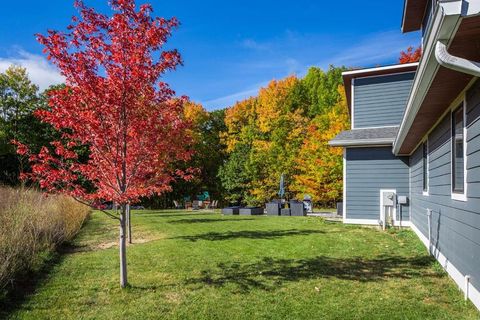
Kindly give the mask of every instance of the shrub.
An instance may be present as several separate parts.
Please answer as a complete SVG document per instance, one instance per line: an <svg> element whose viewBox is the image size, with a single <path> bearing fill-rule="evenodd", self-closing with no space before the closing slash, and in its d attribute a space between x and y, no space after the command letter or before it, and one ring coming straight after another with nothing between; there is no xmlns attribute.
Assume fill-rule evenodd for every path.
<svg viewBox="0 0 480 320"><path fill-rule="evenodd" d="M63 196L46 196L34 190L22 189L15 189L0 187L0 294L6 288L7 284L12 283L16 277L23 273L40 268L50 254L54 252L57 247L64 242L72 239L78 232L89 215L90 209L70 198Z"/></svg>

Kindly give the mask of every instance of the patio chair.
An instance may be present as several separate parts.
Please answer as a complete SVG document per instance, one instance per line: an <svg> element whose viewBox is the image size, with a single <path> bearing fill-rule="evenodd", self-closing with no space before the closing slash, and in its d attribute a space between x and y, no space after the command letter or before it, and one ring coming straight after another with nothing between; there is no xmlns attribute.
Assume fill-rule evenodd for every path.
<svg viewBox="0 0 480 320"><path fill-rule="evenodd" d="M194 200L192 204L192 209L195 210L199 210L200 208L200 201L196 200Z"/></svg>
<svg viewBox="0 0 480 320"><path fill-rule="evenodd" d="M210 205L209 208L212 209L216 209L218 205L218 200L213 200Z"/></svg>
<svg viewBox="0 0 480 320"><path fill-rule="evenodd" d="M173 201L175 208L176 209L182 209L183 207L178 201L174 200Z"/></svg>

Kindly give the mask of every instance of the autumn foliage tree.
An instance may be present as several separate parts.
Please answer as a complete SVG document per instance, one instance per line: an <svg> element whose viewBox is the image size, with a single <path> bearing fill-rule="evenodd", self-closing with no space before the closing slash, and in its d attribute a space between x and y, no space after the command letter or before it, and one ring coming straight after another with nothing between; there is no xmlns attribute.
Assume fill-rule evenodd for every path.
<svg viewBox="0 0 480 320"><path fill-rule="evenodd" d="M340 132L349 128L349 116L344 87L343 85L339 85L338 92L340 99L324 113L317 115L309 124L306 136L296 158L297 175L293 179L294 182L291 188L295 191L297 195L307 194L311 195L316 202L333 207L335 206L336 202L342 199L343 169L343 161L342 159L343 149L329 146L328 142L332 139Z"/></svg>
<svg viewBox="0 0 480 320"><path fill-rule="evenodd" d="M38 35L38 41L44 45L48 57L60 70L66 81L66 86L49 92L49 108L35 113L42 121L50 124L61 133L61 139L43 147L38 154L30 154L27 147L17 142L19 154L29 154L32 171L25 176L38 181L41 187L48 192L71 195L80 201L92 204L105 201L111 201L121 204L120 216L109 214L120 222L120 284L124 288L127 284L126 242L125 237L126 205L139 199L168 191L172 182L178 178L190 179L189 170L179 170L171 165L181 160L186 161L191 157L191 152L186 149L190 142L187 130L190 123L185 120L183 110L184 98L175 98L174 91L160 78L166 71L175 69L182 61L177 50L168 51L162 50L173 29L179 25L178 20L152 17L152 6L144 4L137 8L134 0L111 0L112 16L102 14L84 5L83 1L76 1L75 6L79 11L79 17L74 17L67 32L48 31L48 35ZM87 161L80 161L78 152L81 146L87 147L89 151Z"/></svg>
<svg viewBox="0 0 480 320"><path fill-rule="evenodd" d="M318 68L311 68L303 79L292 76L279 80L273 80L264 88L260 89L258 96L249 98L237 103L226 111L225 122L227 130L221 135L227 147L228 159L220 169L220 178L227 193L225 199L235 203L244 203L252 205L262 205L278 196L280 178L283 173L286 182L287 196L301 198L306 194L312 195L316 204L331 205L338 199L342 189L342 157L341 150L333 150L326 144L329 140L349 125L348 116L343 89L340 85L342 68L331 67L325 72Z"/></svg>
<svg viewBox="0 0 480 320"><path fill-rule="evenodd" d="M415 49L411 46L409 47L408 47L406 51L402 51L400 54L399 61L400 64L412 63L417 62L419 61L422 55L422 50L421 46Z"/></svg>

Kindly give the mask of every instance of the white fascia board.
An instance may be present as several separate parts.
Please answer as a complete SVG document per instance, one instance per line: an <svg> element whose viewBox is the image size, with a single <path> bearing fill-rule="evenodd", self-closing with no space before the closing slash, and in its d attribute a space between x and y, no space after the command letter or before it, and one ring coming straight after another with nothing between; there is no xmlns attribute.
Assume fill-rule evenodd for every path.
<svg viewBox="0 0 480 320"><path fill-rule="evenodd" d="M398 156L401 147L415 119L421 105L431 85L432 81L439 69L439 65L435 55L435 49L437 41L442 40L449 43L456 31L461 17L461 8L457 3L462 1L450 2L446 12L443 7L446 4L441 2L436 11L432 27L427 39L423 55L418 68L407 104L406 110L403 118L393 146L393 153ZM460 11L453 11L454 7ZM458 5L453 6L454 3Z"/></svg>
<svg viewBox="0 0 480 320"><path fill-rule="evenodd" d="M387 66L360 69L342 72L342 76L353 75L367 73L373 72L384 71L395 69L397 69L402 70L400 69L417 66L419 65L418 61L413 63L399 64Z"/></svg>
<svg viewBox="0 0 480 320"><path fill-rule="evenodd" d="M441 4L446 15L457 15L460 11L461 17L472 17L480 14L480 0L457 0L447 1L443 0Z"/></svg>
<svg viewBox="0 0 480 320"><path fill-rule="evenodd" d="M450 0L448 1L440 1L440 5L445 15L455 15L465 13L463 9L464 3L468 2L469 1L459 0Z"/></svg>
<svg viewBox="0 0 480 320"><path fill-rule="evenodd" d="M462 14L467 17L472 16L478 15L480 12L480 1L476 0L464 0L465 5L463 6L463 10Z"/></svg>
<svg viewBox="0 0 480 320"><path fill-rule="evenodd" d="M408 5L408 0L406 0L404 1L403 14L402 19L402 23L401 27L402 33L405 33L404 28L404 24L406 16L407 9Z"/></svg>
<svg viewBox="0 0 480 320"><path fill-rule="evenodd" d="M333 147L342 147L363 146L373 146L371 145L379 146L383 145L386 146L390 146L394 143L394 139L369 139L361 140L363 139L359 139L357 140L346 140L330 141L328 144Z"/></svg>

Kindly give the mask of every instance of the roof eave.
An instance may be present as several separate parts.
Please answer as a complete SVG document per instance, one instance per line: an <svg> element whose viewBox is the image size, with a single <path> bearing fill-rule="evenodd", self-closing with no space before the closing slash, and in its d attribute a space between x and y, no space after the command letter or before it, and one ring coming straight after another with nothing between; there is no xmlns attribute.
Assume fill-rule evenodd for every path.
<svg viewBox="0 0 480 320"><path fill-rule="evenodd" d="M333 140L328 142L329 146L336 147L351 147L372 146L392 146L394 139L356 139L354 140Z"/></svg>
<svg viewBox="0 0 480 320"><path fill-rule="evenodd" d="M442 39L449 40L449 45L456 30L461 14L461 6L455 6L450 4L447 8L441 4L435 12L434 20L432 26L431 31L427 37L424 48L424 52L419 64L405 112L397 136L393 145L393 154L400 155L401 148L425 97L430 87L431 81L435 76L439 68L439 64L436 59L435 54L435 45L438 40ZM461 2L461 0L454 2L456 3Z"/></svg>
<svg viewBox="0 0 480 320"><path fill-rule="evenodd" d="M396 72L397 71L404 71L404 69L409 69L418 66L418 62L414 62L412 63L398 64L379 67L366 68L362 69L352 70L342 72L342 76L349 76L353 75L368 76L377 75L375 74L383 75L385 71L392 71L392 73Z"/></svg>
<svg viewBox="0 0 480 320"><path fill-rule="evenodd" d="M420 30L421 29L425 13L429 0L405 0L401 28L402 32L406 33Z"/></svg>

